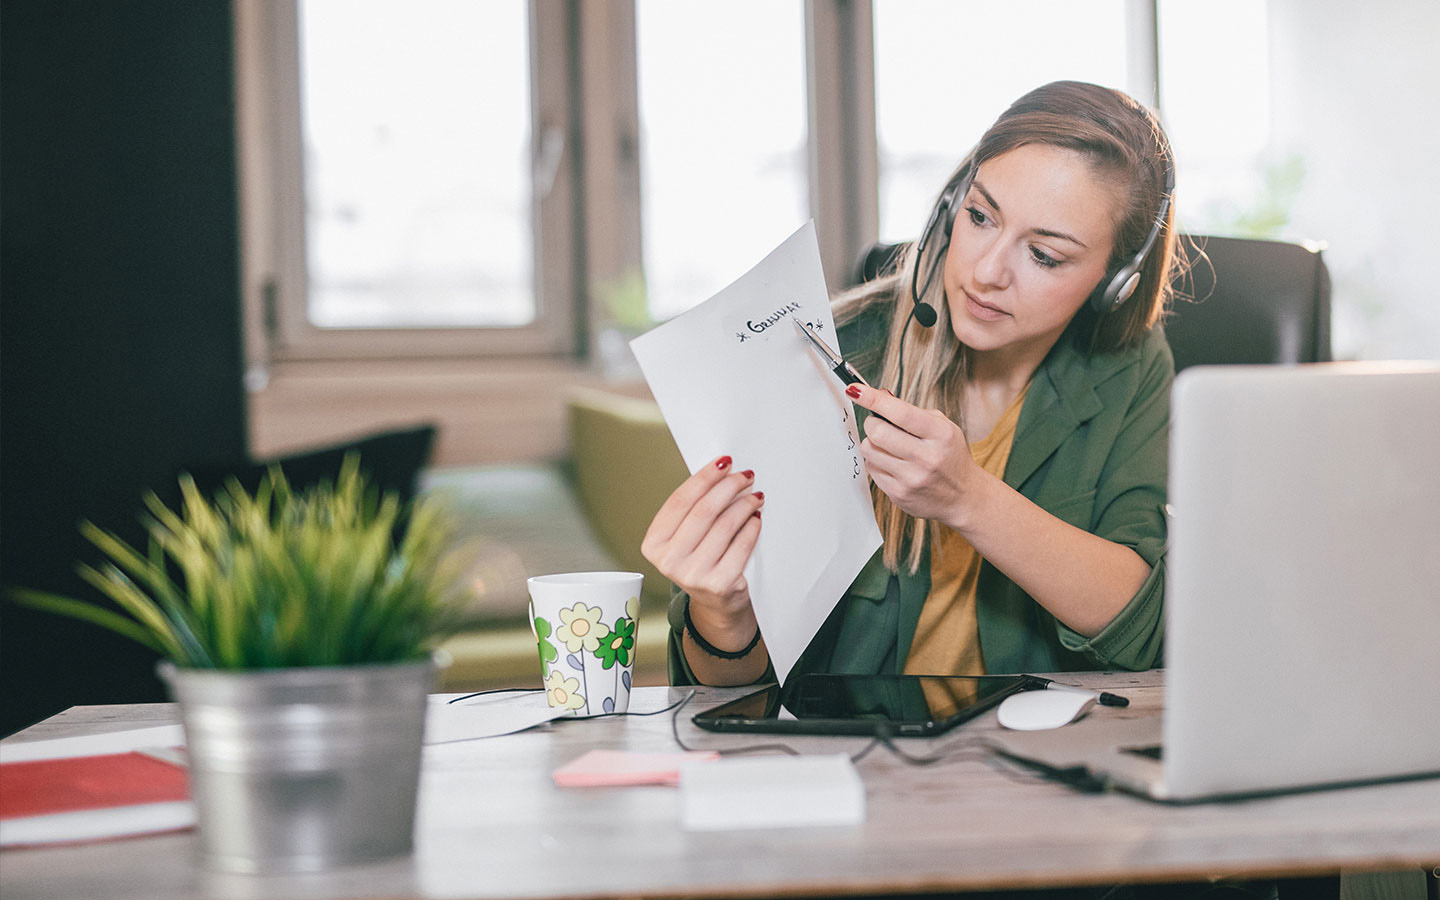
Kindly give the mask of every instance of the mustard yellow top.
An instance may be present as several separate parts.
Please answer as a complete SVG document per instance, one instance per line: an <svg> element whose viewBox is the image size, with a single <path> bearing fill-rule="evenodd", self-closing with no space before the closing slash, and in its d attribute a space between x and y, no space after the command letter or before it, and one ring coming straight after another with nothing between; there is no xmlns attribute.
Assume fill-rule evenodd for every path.
<svg viewBox="0 0 1440 900"><path fill-rule="evenodd" d="M931 589L924 602L912 645L903 670L907 674L952 675L985 675L985 665L980 645L976 604L977 579L983 559L959 533L941 527L939 540L931 553ZM1001 416L988 436L970 445L972 456L980 467L997 478L1003 477L1013 443L1021 409L1028 390L1028 384Z"/></svg>

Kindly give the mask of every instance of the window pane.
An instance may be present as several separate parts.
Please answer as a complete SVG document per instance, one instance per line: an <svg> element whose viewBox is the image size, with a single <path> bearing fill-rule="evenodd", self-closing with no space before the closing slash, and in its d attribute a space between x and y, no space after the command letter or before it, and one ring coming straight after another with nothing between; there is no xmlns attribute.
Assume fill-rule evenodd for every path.
<svg viewBox="0 0 1440 900"><path fill-rule="evenodd" d="M1440 4L1393 0L1364 4L1302 0L1226 0L1204 4L1164 0L1159 4L1164 101L1181 167L1180 213L1194 232L1321 242L1332 283L1332 348L1337 359L1440 358L1440 304L1435 303L1431 216L1440 199L1433 149L1440 145L1440 124L1430 111L1440 106L1440 58L1433 38L1440 33ZM1215 47L1224 47L1224 66L1215 65Z"/></svg>
<svg viewBox="0 0 1440 900"><path fill-rule="evenodd" d="M420 5L395 0L300 0L301 67L310 320L320 327L438 327L526 325L535 319L530 213L528 25L526 0L434 0Z"/></svg>
<svg viewBox="0 0 1440 900"><path fill-rule="evenodd" d="M1177 175L1183 187L1176 211L1183 229L1196 233L1265 237L1278 237L1288 216L1298 160L1270 154L1269 54L1266 4L1245 0L1213 0L1205 4L1161 1L1158 6L1161 110L1176 155ZM1216 47L1224 47L1224 65L1216 65Z"/></svg>
<svg viewBox="0 0 1440 900"><path fill-rule="evenodd" d="M1010 103L1034 87L1059 79L1082 80L1124 89L1126 73L1125 0L1096 0L1079 4L1065 0L1018 0L1006 3L956 2L952 0L874 0L877 135L879 143L880 237L888 242L916 238L944 181L989 125Z"/></svg>
<svg viewBox="0 0 1440 900"><path fill-rule="evenodd" d="M649 308L655 318L668 318L702 301L739 276L808 218L806 86L802 3L770 0L735 0L722 4L692 0L638 0L636 7L641 146L643 248Z"/></svg>

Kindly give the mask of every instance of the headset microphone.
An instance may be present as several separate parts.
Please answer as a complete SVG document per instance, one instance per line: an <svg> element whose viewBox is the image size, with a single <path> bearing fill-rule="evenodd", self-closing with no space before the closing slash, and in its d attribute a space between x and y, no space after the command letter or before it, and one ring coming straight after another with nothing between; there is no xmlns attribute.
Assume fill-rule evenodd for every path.
<svg viewBox="0 0 1440 900"><path fill-rule="evenodd" d="M939 317L934 307L924 301L920 301L915 303L913 311L914 316L921 326L926 327L933 327Z"/></svg>
<svg viewBox="0 0 1440 900"><path fill-rule="evenodd" d="M905 340L911 320L917 321L925 328L933 327L939 318L933 305L921 299L922 293L928 293L943 258L943 252L948 246L957 208L964 200L968 193L974 169L973 162L959 181L946 189L932 211L916 245L911 282L912 309L901 334L895 395L903 397L904 357ZM938 224L942 235L927 274L923 288L919 285L918 276L930 240L937 230Z"/></svg>
<svg viewBox="0 0 1440 900"><path fill-rule="evenodd" d="M911 282L912 308L901 335L895 396L903 396L904 358L904 347L910 321L916 320L925 328L933 327L939 318L933 305L921 299L921 295L928 292L940 267L944 251L948 246L957 209L968 194L974 167L973 161L960 180L945 190L936 204L916 245ZM937 230L937 224L942 235L927 274L923 288L919 285L918 276L930 240Z"/></svg>
<svg viewBox="0 0 1440 900"><path fill-rule="evenodd" d="M973 168L972 164L961 179L944 191L933 209L917 243L911 281L912 317L924 327L932 327L938 318L935 308L921 298L922 294L927 293L940 267L943 252L948 246L957 208L962 204L969 190ZM932 237L937 231L938 224L940 236L923 288L919 284L919 272Z"/></svg>

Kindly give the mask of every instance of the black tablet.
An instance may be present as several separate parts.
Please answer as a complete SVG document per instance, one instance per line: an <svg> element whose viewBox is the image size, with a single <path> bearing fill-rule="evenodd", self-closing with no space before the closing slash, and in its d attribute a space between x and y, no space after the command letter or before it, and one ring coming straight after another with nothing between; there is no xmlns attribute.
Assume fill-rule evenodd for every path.
<svg viewBox="0 0 1440 900"><path fill-rule="evenodd" d="M1011 694L1035 686L1024 676L942 676L805 674L792 679L783 689L777 685L767 686L745 696L698 713L691 719L697 726L711 731L833 735L937 735L984 712Z"/></svg>

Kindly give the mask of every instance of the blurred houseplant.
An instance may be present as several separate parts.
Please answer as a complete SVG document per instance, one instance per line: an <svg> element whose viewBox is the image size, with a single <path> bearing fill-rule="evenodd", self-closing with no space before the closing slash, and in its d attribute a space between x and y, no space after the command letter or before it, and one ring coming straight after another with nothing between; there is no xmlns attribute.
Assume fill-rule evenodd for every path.
<svg viewBox="0 0 1440 900"><path fill-rule="evenodd" d="M629 341L647 331L656 324L649 310L647 288L643 273L638 267L631 267L615 278L598 283L593 290L600 300L600 313L596 338L596 351L603 371L608 378L621 380L637 378L639 374L638 366L629 348Z"/></svg>
<svg viewBox="0 0 1440 900"><path fill-rule="evenodd" d="M34 591L17 592L17 601L89 621L153 647L166 658L159 666L181 710L203 850L211 866L238 871L303 871L410 852L427 695L433 678L432 646L458 628L463 590L448 517L432 498L403 506L395 496L368 489L354 454L346 458L335 481L297 493L273 467L252 496L233 481L211 499L182 475L179 513L148 495L148 552L143 554L90 522L81 526L87 538L110 558L101 567L81 566L81 575L129 615L82 601Z"/></svg>

